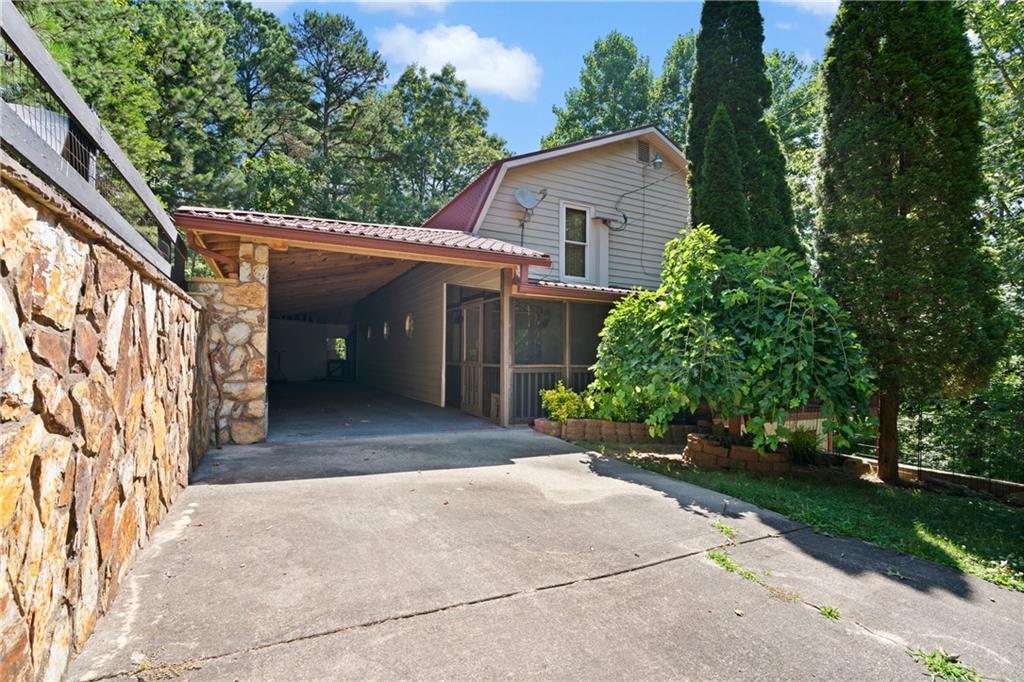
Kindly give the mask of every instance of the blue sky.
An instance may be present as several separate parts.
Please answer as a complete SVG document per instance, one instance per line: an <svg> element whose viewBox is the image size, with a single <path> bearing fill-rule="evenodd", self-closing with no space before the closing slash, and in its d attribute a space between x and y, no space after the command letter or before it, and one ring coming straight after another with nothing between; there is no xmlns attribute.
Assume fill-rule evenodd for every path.
<svg viewBox="0 0 1024 682"><path fill-rule="evenodd" d="M256 1L286 22L308 8L349 15L387 60L391 74L395 76L412 60L434 70L451 61L461 76L491 112L489 129L507 139L511 151L519 153L538 148L541 137L552 129L555 119L551 106L564 102L564 92L577 83L583 55L593 47L594 41L615 29L633 37L641 53L649 57L655 73L659 73L665 53L678 34L699 28L700 2L446 2L442 0L402 2L302 2ZM765 20L766 47L794 52L806 60L821 58L829 28L838 0L780 0L760 3Z"/></svg>

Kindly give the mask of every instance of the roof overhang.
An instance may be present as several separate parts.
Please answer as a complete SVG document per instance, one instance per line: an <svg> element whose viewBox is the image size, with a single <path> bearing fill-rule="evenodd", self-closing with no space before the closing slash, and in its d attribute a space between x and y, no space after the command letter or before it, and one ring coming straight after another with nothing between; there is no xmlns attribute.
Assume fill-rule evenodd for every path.
<svg viewBox="0 0 1024 682"><path fill-rule="evenodd" d="M614 303L629 294L629 290L603 286L534 280L529 279L527 266L520 270L515 280L515 295L530 298L540 298L561 300Z"/></svg>
<svg viewBox="0 0 1024 682"><path fill-rule="evenodd" d="M266 243L275 248L296 247L418 261L496 268L509 268L521 265L551 266L550 258L543 254L533 255L480 250L442 245L410 242L364 235L342 234L316 231L279 225L256 224L242 220L213 216L198 216L176 211L174 218L175 224L189 235L217 234L251 238L252 241ZM210 255L204 254L209 261Z"/></svg>

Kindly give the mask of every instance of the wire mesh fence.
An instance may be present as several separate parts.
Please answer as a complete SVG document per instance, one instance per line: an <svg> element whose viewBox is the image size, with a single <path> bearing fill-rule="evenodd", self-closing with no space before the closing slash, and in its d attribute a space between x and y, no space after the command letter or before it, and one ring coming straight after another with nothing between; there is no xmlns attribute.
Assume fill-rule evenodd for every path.
<svg viewBox="0 0 1024 682"><path fill-rule="evenodd" d="M27 25L20 25L15 11L6 4L0 52L0 123L4 150L26 166L37 170L73 201L124 238L128 229L142 237L145 244L129 233L127 242L168 275L180 271L184 264L184 247L168 217L137 172L73 89ZM82 114L93 122L82 122Z"/></svg>
<svg viewBox="0 0 1024 682"><path fill-rule="evenodd" d="M990 479L1024 483L1024 452L1021 444L1024 433L1012 414L995 412L982 418L968 418L964 415L934 410L916 410L911 414L902 416L899 421L900 448L899 459L901 465L921 470L930 469ZM865 430L846 443L841 444L824 431L822 415L818 406L810 405L790 415L786 425L788 429L805 428L819 432L821 449L828 454L851 455L872 459L877 459L877 431Z"/></svg>

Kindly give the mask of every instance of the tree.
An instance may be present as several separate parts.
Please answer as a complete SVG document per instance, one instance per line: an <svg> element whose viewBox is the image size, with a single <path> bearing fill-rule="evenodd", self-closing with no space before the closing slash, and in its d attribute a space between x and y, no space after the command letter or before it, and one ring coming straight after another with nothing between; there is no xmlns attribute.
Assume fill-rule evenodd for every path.
<svg viewBox="0 0 1024 682"><path fill-rule="evenodd" d="M756 447L775 448L788 431L785 424L788 413L816 399L822 405L823 429L835 431L841 438L851 436L867 416L872 375L845 315L814 279L802 258L778 247L757 251L738 251L720 243L715 233L702 224L666 245L661 284L657 291L637 291L620 301L606 318L589 394L602 418L645 419L655 433L663 432L679 411L695 412L704 405L725 418L744 416Z"/></svg>
<svg viewBox="0 0 1024 682"><path fill-rule="evenodd" d="M447 65L438 73L429 74L422 67L408 66L390 91L399 111L391 135L394 145L391 160L381 166L386 186L378 204L376 220L418 225L437 210L491 163L508 153L503 139L486 131L488 112L479 99L469 93L465 82L457 77L454 67Z"/></svg>
<svg viewBox="0 0 1024 682"><path fill-rule="evenodd" d="M162 140L151 135L148 126L148 118L161 104L143 45L134 35L141 18L138 6L125 0L110 0L106 2L56 3L35 1L18 5L20 10L86 102L94 109L114 138L144 176L153 177L164 154Z"/></svg>
<svg viewBox="0 0 1024 682"><path fill-rule="evenodd" d="M375 147L387 128L375 114L382 112L373 96L387 75L386 65L378 53L369 49L367 39L349 17L308 10L293 22L291 31L299 65L312 96L306 103L317 142L311 169L317 180L314 208L317 214L332 217L343 217L346 212L345 197L358 178L380 159Z"/></svg>
<svg viewBox="0 0 1024 682"><path fill-rule="evenodd" d="M843 3L834 22L824 62L825 101L821 161L821 222L816 234L822 279L852 317L879 376L880 402L879 475L887 482L898 482L897 418L903 398L967 392L985 382L1002 350L1007 331L997 292L996 269L983 252L975 206L984 189L979 158L981 143L980 104L974 88L972 56L959 9L948 3Z"/></svg>
<svg viewBox="0 0 1024 682"><path fill-rule="evenodd" d="M541 140L542 147L547 148L598 135L648 124L655 120L652 104L653 78L647 57L640 57L633 39L614 30L605 37L596 41L592 50L584 56L584 66L580 72L579 86L571 88L565 93L565 107L552 107L557 119L554 130Z"/></svg>
<svg viewBox="0 0 1024 682"><path fill-rule="evenodd" d="M793 226L793 212L785 175L785 162L777 140L764 119L764 113L770 104L771 88L765 73L763 49L763 21L756 2L704 2L701 16L701 29L697 39L686 154L692 166L691 183L700 177L708 133L715 111L720 103L724 105L733 125L739 154L744 191L750 211L754 247L765 248L775 245L799 251L800 245Z"/></svg>
<svg viewBox="0 0 1024 682"><path fill-rule="evenodd" d="M694 66L696 46L696 34L691 31L677 37L666 55L661 74L654 82L653 103L656 121L663 132L680 146L685 144L687 136L687 126L690 104L690 95Z"/></svg>
<svg viewBox="0 0 1024 682"><path fill-rule="evenodd" d="M693 220L698 224L707 224L738 250L751 246L751 232L750 217L743 189L738 152L732 124L724 105L719 104L708 133L701 174L694 184Z"/></svg>
<svg viewBox="0 0 1024 682"><path fill-rule="evenodd" d="M286 27L271 13L253 6L243 0L228 0L225 7L230 17L225 45L228 56L235 64L235 79L245 105L245 155L250 158L266 154L275 149L289 150L296 156L303 154L309 150L303 138L307 136L305 124L308 112L304 105L310 94L296 62L296 54Z"/></svg>
<svg viewBox="0 0 1024 682"><path fill-rule="evenodd" d="M244 109L235 81L234 65L225 55L226 15L219 8L193 0L169 3L156 0L141 0L133 5L140 11L136 35L145 52L145 66L154 82L159 101L147 120L148 135L161 141L167 156L150 175L150 185L170 209L186 203L217 204L241 192L243 180L237 166L243 148Z"/></svg>
<svg viewBox="0 0 1024 682"><path fill-rule="evenodd" d="M982 108L983 139L982 168L987 187L981 203L985 231L996 251L1005 276L1009 301L1018 320L1018 327L1024 326L1024 41L1020 38L1024 30L1024 4L982 0L960 3L966 14L967 24L975 38L975 71ZM1024 355L1024 345L1019 345L1017 352Z"/></svg>
<svg viewBox="0 0 1024 682"><path fill-rule="evenodd" d="M766 70L772 89L771 105L765 113L765 119L778 138L786 163L786 176L793 205L796 230L803 243L809 243L817 210L815 193L816 183L816 157L820 139L820 129L822 93L819 63L806 64L795 54L773 50L765 54Z"/></svg>

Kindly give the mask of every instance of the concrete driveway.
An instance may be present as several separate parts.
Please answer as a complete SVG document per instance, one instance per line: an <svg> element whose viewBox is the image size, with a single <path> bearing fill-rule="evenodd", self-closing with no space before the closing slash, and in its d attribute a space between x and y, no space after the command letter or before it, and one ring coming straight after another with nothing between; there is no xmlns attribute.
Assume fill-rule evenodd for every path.
<svg viewBox="0 0 1024 682"><path fill-rule="evenodd" d="M922 679L923 669L905 654L906 648L945 648L992 680L1024 677L1024 596L942 567L856 541L821 536L778 515L703 489L592 455L526 429L500 429L449 410L418 422L407 412L428 409L415 403L391 411L406 427L387 429L371 408L339 434L278 429L270 443L211 451L148 545L114 604L69 672L70 679L143 678L150 679L277 680L535 677L553 679ZM707 550L727 543L715 520L738 529L738 545L726 547L736 562L758 574L765 587L724 570L704 556ZM838 623L824 619L813 606L836 605L842 614Z"/></svg>

